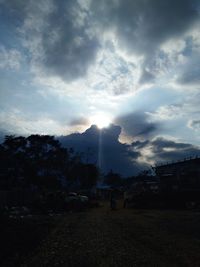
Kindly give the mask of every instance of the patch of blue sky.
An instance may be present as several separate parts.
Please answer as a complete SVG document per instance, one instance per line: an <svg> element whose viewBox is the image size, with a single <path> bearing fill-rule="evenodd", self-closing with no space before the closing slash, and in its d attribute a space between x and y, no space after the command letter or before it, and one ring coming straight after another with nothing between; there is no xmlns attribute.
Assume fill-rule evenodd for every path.
<svg viewBox="0 0 200 267"><path fill-rule="evenodd" d="M51 93L48 88L42 87L42 88L33 84L31 78L27 75L22 72L15 73L14 71L8 71L2 70L0 73L0 94L1 98L0 102L1 110L11 109L15 109L19 110L32 118L37 117L43 114L57 121L63 121L64 124L68 122L81 111L86 113L87 106L85 109L82 99L75 99L69 96L61 98Z"/></svg>
<svg viewBox="0 0 200 267"><path fill-rule="evenodd" d="M165 136L165 135L169 136L173 136L174 139L175 137L178 141L186 143L191 143L198 146L200 141L199 134L192 129L191 129L187 126L188 120L185 116L184 117L170 120L169 121L165 121L165 123L159 133L160 136Z"/></svg>
<svg viewBox="0 0 200 267"><path fill-rule="evenodd" d="M15 48L20 47L19 33L18 30L22 24L22 20L18 17L20 16L16 16L15 12L7 12L7 8L6 10L3 6L1 6L0 11L0 31L1 41L0 41L2 45L6 46L6 48Z"/></svg>
<svg viewBox="0 0 200 267"><path fill-rule="evenodd" d="M124 113L136 111L141 110L139 111L148 112L152 112L158 109L160 106L168 104L176 103L178 99L180 102L184 97L181 93L175 90L170 89L166 87L160 88L156 87L152 87L152 88L145 89L137 91L136 94L128 98L126 105L122 110L122 106L121 109Z"/></svg>

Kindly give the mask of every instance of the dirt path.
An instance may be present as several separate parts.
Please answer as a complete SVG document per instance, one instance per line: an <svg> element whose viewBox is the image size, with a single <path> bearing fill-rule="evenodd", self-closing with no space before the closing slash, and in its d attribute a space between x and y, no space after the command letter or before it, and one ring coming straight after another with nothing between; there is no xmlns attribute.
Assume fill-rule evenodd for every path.
<svg viewBox="0 0 200 267"><path fill-rule="evenodd" d="M176 212L142 211L126 210L122 209L115 211L110 211L108 204L103 207L86 212L69 214L62 219L59 225L51 234L46 242L42 244L40 248L34 256L23 266L38 267L68 266L72 267L83 266L81 267L120 266L182 266L200 266L200 238L187 231L184 235L185 229L180 230L181 224L177 233L176 223L181 223L183 219L190 219L189 215L182 212ZM194 226L200 221L194 221ZM186 228L189 227L186 222ZM196 218L200 218L199 214Z"/></svg>

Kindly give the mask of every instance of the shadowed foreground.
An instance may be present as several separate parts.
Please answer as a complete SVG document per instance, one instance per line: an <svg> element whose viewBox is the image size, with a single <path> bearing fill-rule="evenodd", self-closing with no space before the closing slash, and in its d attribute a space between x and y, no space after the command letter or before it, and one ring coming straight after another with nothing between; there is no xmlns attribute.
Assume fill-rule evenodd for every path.
<svg viewBox="0 0 200 267"><path fill-rule="evenodd" d="M49 236L47 241L45 241L35 253L28 260L23 266L49 266L47 267L56 266L130 266L200 266L200 232L199 228L200 218L200 213L196 212L182 211L154 211L129 210L120 209L116 211L110 211L107 203L106 206L86 212L69 214L62 218L58 225Z"/></svg>

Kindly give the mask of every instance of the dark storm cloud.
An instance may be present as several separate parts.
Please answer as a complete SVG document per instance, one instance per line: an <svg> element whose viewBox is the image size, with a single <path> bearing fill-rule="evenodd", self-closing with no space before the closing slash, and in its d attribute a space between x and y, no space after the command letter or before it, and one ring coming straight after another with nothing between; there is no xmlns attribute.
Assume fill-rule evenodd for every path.
<svg viewBox="0 0 200 267"><path fill-rule="evenodd" d="M87 33L86 29L89 29L89 12L85 10L79 5L77 1L55 1L55 9L51 12L47 18L47 26L42 33L42 44L44 52L44 59L43 63L46 68L50 71L50 73L58 75L63 78L67 80L72 80L75 78L85 75L87 71L88 67L95 59L96 55L99 45L98 39L91 34ZM78 16L82 16L79 19Z"/></svg>
<svg viewBox="0 0 200 267"><path fill-rule="evenodd" d="M154 133L159 129L159 124L154 122L150 122L148 119L148 115L144 113L140 112L136 112L122 116L119 117L115 119L115 123L121 126L122 127L125 134L132 137L144 137L146 138L150 136Z"/></svg>
<svg viewBox="0 0 200 267"><path fill-rule="evenodd" d="M95 60L99 45L98 39L93 33L90 25L92 21L89 21L90 15L87 5L80 4L80 1L72 0L65 1L63 0L46 0L41 2L29 0L25 2L16 0L12 2L6 1L2 3L3 7L7 8L7 12L13 15L12 19L15 24L19 26L18 31L21 32L21 36L26 49L30 52L29 56L31 56L34 63L41 68L49 75L61 77L64 80L73 80L87 74L88 66Z"/></svg>
<svg viewBox="0 0 200 267"><path fill-rule="evenodd" d="M137 159L140 155L140 153L136 151L130 150L130 146L119 142L118 139L121 132L121 127L119 126L112 125L108 128L100 130L94 125L81 134L79 133L61 137L59 139L64 146L69 147L73 147L77 151L85 153L85 157L92 162L98 163L100 158L102 168L105 173L111 169L124 175L131 175L136 174L140 170L144 168L145 164L143 165L137 163Z"/></svg>
<svg viewBox="0 0 200 267"><path fill-rule="evenodd" d="M144 0L126 0L128 1L121 0L117 1L113 0L113 1L95 1L92 2L96 9L102 18L101 21L107 25L113 25L115 28L120 41L132 51L144 54L154 51L164 41L169 38L180 35L184 32L195 22L198 17L198 12L195 6L196 1L186 0L162 0L158 1L152 0L148 1Z"/></svg>
<svg viewBox="0 0 200 267"><path fill-rule="evenodd" d="M136 150L141 149L147 146L150 142L149 140L141 141L138 140L134 142L131 144L132 147L136 149Z"/></svg>
<svg viewBox="0 0 200 267"><path fill-rule="evenodd" d="M167 0L169 1L163 0L158 1L152 0L147 1L145 0L126 0L128 1L120 0L113 0L108 3L105 1L100 1L96 4L97 14L101 14L98 16L104 18L98 20L111 31L115 32L119 44L121 48L137 55L143 55L143 63L141 67L141 76L139 80L140 85L151 82L150 83L155 81L161 67L160 63L161 61L165 68L168 60L167 55L161 54L159 52L161 45L166 41L171 39L180 37L192 27L199 18L197 5L197 1L185 0Z"/></svg>
<svg viewBox="0 0 200 267"><path fill-rule="evenodd" d="M94 163L99 163L99 155L103 172L107 172L111 169L124 175L125 176L133 175L150 166L146 162L155 162L155 164L177 160L181 160L187 157L193 157L200 154L200 148L188 143L177 142L161 137L151 140L147 139L143 141L138 140L129 145L130 144L123 144L118 141L119 136L121 132L121 126L112 125L108 128L104 128L101 132L95 125L93 125L83 133L77 133L66 136L59 137L59 139L64 146L69 148L71 147L76 150L74 151L83 152L83 158ZM143 162L140 160L143 159Z"/></svg>
<svg viewBox="0 0 200 267"><path fill-rule="evenodd" d="M194 24L198 17L198 13L195 4L196 1L186 0L162 0L158 1L152 0L128 0L94 1L62 0L30 1L13 0L15 1L3 1L4 7L8 7L9 12L13 13L13 19L18 27L22 29L26 43L26 47L31 53L32 57L48 74L58 76L65 80L69 81L83 76L87 73L88 69L95 61L97 53L102 43L102 35L109 30L115 33L120 46L132 52L147 56L146 61L148 64L148 55L153 55L162 43L170 38L180 36ZM141 80L142 83L153 78L153 74L148 71L144 68Z"/></svg>
<svg viewBox="0 0 200 267"><path fill-rule="evenodd" d="M187 157L193 157L197 155L200 155L200 148L193 145L192 144L177 142L163 138L158 138L149 142L147 145L149 148L151 152L151 156L148 157L148 161L153 159L156 163L171 161L181 160Z"/></svg>
<svg viewBox="0 0 200 267"><path fill-rule="evenodd" d="M163 151L163 149L167 148L181 150L185 150L192 147L191 146L190 144L182 143L178 143L171 140L169 140L162 138L157 138L157 139L151 142L151 143L153 146L154 147L153 150L155 153L159 153Z"/></svg>

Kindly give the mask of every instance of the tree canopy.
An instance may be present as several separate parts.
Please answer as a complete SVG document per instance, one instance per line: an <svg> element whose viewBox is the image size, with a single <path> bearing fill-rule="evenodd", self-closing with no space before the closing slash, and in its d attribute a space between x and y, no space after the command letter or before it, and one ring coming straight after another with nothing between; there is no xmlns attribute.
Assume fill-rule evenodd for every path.
<svg viewBox="0 0 200 267"><path fill-rule="evenodd" d="M10 188L20 186L20 187L35 186L40 189L45 190L56 190L62 187L71 185L78 186L81 188L89 188L96 184L98 176L98 168L93 164L83 163L79 154L74 153L73 149L68 149L64 148L60 145L59 141L54 138L54 136L44 135L32 135L28 137L16 136L8 135L10 136L5 136L5 140L0 146L0 158L1 162L0 173L0 188Z"/></svg>

